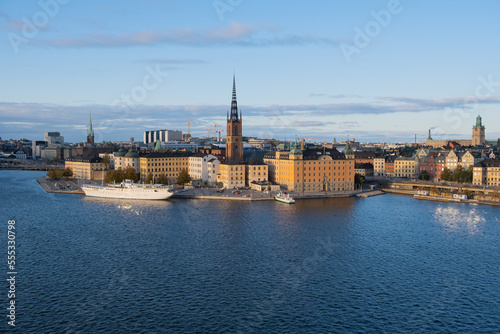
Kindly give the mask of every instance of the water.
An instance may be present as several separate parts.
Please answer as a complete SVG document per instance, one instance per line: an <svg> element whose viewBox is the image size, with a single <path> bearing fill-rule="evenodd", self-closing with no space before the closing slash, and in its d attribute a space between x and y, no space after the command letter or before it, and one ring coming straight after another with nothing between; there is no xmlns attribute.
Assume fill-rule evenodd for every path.
<svg viewBox="0 0 500 334"><path fill-rule="evenodd" d="M235 202L173 199L157 202L90 199L79 195L47 194L34 180L41 172L1 171L0 177L2 216L0 248L7 249L7 219L16 219L17 264L16 287L16 327L13 332L26 333L175 333L180 332L217 333L437 333L492 333L500 331L500 236L499 207L419 201L406 196L386 195L365 199L300 200L294 205L271 202ZM3 284L1 330L13 330L7 324L6 314L8 285Z"/></svg>

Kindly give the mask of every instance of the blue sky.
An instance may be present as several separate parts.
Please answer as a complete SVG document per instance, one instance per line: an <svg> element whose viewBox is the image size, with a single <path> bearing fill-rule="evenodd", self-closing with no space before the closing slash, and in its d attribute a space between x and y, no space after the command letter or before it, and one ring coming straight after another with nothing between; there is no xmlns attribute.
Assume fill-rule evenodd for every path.
<svg viewBox="0 0 500 334"><path fill-rule="evenodd" d="M45 131L58 131L70 142L84 141L89 111L92 115L97 140L128 140L130 136L140 140L144 131L162 128L187 131L186 120L196 120L191 126L192 136L205 136L210 123L224 124L226 112L230 105L233 70L236 74L238 102L243 112L244 135L276 138L313 137L328 141L350 137L362 141L411 142L417 133L419 140L426 140L428 129L433 128L434 138L470 138L477 113L483 117L488 140L500 137L498 106L500 101L500 45L498 41L500 3L494 0L470 1L318 1L204 0L149 0L95 1L55 0L25 1L5 0L0 3L0 47L2 79L0 83L0 135L3 139L18 138L41 139Z"/></svg>

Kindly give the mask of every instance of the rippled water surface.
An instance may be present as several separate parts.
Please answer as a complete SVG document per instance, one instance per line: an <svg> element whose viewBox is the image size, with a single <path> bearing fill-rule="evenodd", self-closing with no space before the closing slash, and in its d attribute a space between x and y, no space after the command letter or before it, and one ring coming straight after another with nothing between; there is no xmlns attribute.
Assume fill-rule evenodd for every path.
<svg viewBox="0 0 500 334"><path fill-rule="evenodd" d="M134 201L91 199L78 195L48 194L34 181L39 172L0 171L0 181L3 227L0 248L7 249L7 219L15 219L17 236L16 329L19 333L129 333L133 332L154 333L194 332L335 333L492 333L500 331L500 207L427 202L397 195L386 195L365 199L300 200L294 205L271 202L231 202L202 200ZM7 307L7 285L3 283L2 310ZM6 318L3 314L0 328L8 329Z"/></svg>

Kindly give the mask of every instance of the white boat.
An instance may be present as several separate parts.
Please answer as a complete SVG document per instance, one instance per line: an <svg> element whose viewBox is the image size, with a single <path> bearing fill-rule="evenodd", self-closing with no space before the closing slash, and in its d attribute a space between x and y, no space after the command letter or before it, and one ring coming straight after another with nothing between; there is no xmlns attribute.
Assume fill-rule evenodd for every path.
<svg viewBox="0 0 500 334"><path fill-rule="evenodd" d="M162 200L167 199L175 193L173 191L169 186L161 184L140 184L134 183L130 180L126 180L118 184L97 185L83 184L82 189L86 195L92 197L108 198L129 199L152 200Z"/></svg>
<svg viewBox="0 0 500 334"><path fill-rule="evenodd" d="M295 200L287 193L280 192L279 194L275 196L275 200L277 200L277 201L289 204L294 204L295 202Z"/></svg>

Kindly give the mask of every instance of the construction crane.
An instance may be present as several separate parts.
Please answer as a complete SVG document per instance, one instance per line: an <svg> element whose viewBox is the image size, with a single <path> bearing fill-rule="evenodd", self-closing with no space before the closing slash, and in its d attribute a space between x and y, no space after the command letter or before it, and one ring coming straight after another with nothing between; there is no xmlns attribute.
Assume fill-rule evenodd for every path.
<svg viewBox="0 0 500 334"><path fill-rule="evenodd" d="M216 131L219 135L219 142L221 142L221 132L225 132L227 130L218 130Z"/></svg>
<svg viewBox="0 0 500 334"><path fill-rule="evenodd" d="M188 121L186 122L188 126L188 132L187 133L189 137L190 135L190 123L195 122L197 121L195 120L190 120L192 121Z"/></svg>
<svg viewBox="0 0 500 334"><path fill-rule="evenodd" d="M209 128L205 128L202 130L208 130L208 134L207 139L210 139L210 133L212 129L211 127Z"/></svg>
<svg viewBox="0 0 500 334"><path fill-rule="evenodd" d="M385 141L390 139L387 138L386 139L382 139L383 144L382 147L383 149L385 146Z"/></svg>
<svg viewBox="0 0 500 334"><path fill-rule="evenodd" d="M212 124L209 126L213 126L214 130L214 140L217 140L216 135L217 129L216 131L216 126L220 125L224 125L222 124L214 124L216 123Z"/></svg>

